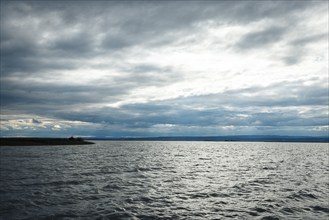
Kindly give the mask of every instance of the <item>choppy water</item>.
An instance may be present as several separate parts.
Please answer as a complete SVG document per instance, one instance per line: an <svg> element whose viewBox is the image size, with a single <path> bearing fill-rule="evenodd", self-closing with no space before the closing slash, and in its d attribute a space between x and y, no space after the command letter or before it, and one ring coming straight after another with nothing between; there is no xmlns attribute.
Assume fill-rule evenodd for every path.
<svg viewBox="0 0 329 220"><path fill-rule="evenodd" d="M329 219L329 157L328 144L302 143L264 143L214 142L100 142L94 145L67 146L1 147L1 219L230 219Z"/></svg>

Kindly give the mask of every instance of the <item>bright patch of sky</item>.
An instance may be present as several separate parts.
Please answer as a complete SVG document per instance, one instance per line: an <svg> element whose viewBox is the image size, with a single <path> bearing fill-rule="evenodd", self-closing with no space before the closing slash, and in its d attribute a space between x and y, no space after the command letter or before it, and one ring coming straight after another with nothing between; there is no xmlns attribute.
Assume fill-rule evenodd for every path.
<svg viewBox="0 0 329 220"><path fill-rule="evenodd" d="M216 135L253 134L298 135L328 135L328 95L328 1L285 1L112 1L108 2L64 1L27 1L1 2L1 136L10 136L125 136Z"/></svg>

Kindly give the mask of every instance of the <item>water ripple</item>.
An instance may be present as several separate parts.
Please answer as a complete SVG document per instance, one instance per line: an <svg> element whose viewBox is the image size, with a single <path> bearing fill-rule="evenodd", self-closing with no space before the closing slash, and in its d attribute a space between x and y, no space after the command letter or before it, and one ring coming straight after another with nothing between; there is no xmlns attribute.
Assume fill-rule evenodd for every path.
<svg viewBox="0 0 329 220"><path fill-rule="evenodd" d="M329 206L328 202L329 190L328 176L329 170L329 155L327 144L278 143L200 142L100 142L92 146L32 147L1 147L1 174L0 190L1 206L0 219L153 219L257 219L266 220L289 219L329 219Z"/></svg>

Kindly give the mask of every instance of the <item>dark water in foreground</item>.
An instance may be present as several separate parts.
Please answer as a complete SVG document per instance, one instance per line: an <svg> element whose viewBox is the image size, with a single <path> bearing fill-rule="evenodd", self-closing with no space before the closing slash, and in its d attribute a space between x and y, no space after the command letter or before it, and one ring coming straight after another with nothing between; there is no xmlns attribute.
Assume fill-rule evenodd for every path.
<svg viewBox="0 0 329 220"><path fill-rule="evenodd" d="M223 142L140 142L98 142L94 145L80 146L65 146L1 147L1 212L0 219L230 219L329 219L329 149L326 143L257 143Z"/></svg>

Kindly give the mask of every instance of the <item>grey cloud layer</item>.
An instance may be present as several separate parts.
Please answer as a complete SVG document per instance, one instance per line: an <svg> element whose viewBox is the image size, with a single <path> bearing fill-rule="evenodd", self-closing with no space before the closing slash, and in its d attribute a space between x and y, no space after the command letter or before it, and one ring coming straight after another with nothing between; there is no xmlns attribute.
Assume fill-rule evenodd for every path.
<svg viewBox="0 0 329 220"><path fill-rule="evenodd" d="M151 128L157 125L194 126L198 127L217 126L323 126L328 125L328 112L324 109L328 104L328 86L319 80L308 86L301 80L272 84L266 87L250 87L243 89L225 91L220 93L177 98L123 105L119 108L106 107L106 103L120 102L133 93L134 89L154 86L160 88L186 79L174 66L158 66L153 63L125 63L125 57L137 53L141 50L146 51L165 47L172 44L179 44L179 40L201 30L207 21L212 21L215 26L245 25L263 20L270 23L262 29L252 30L238 37L238 41L230 47L241 53L249 53L260 48L268 47L284 39L291 30L292 25L299 25L298 17L303 11L317 7L326 7L328 2L290 1L218 1L191 1L187 3L183 1L143 1L77 2L73 1L47 2L1 2L1 106L6 112L10 112L94 123L102 127L117 125L124 129ZM280 58L286 65L292 65L302 61L303 56L308 53L306 47L312 43L326 40L329 33L312 33L286 41L287 47L292 53ZM69 81L55 82L46 80L61 78L62 72L80 69L86 67L102 70L110 69L117 75L106 75L101 79L91 80L87 83L76 84ZM109 60L104 64L91 64L87 62L96 58ZM293 107L307 108L305 110L288 109ZM273 21L286 21L285 25ZM310 106L315 106L317 110L311 111ZM33 119L33 123L41 123L37 119ZM82 81L76 77L76 82Z"/></svg>
<svg viewBox="0 0 329 220"><path fill-rule="evenodd" d="M293 1L282 4L275 2L259 2L255 3L244 1L237 3L225 1L219 3L190 1L187 8L185 2L170 2L131 2L127 3L111 2L100 2L96 4L85 2L57 2L36 2L26 3L22 2L2 3L2 25L1 29L2 65L2 74L19 71L30 72L75 67L75 63L64 60L54 61L59 58L77 59L83 57L101 56L108 52L112 55L119 50L134 46L157 45L177 40L180 35L184 36L196 30L194 25L203 21L212 20L225 24L246 23L268 18L274 18L295 13L313 4L303 1ZM281 26L243 36L238 47L243 48L248 48L260 46L278 39L285 30ZM48 37L53 34L57 35L54 39ZM48 62L39 58L48 58ZM292 19L287 16L288 22Z"/></svg>
<svg viewBox="0 0 329 220"><path fill-rule="evenodd" d="M242 49L256 49L265 45L276 42L281 40L281 38L286 30L285 28L281 27L270 27L266 29L261 31L251 33L244 36L238 44L238 47Z"/></svg>
<svg viewBox="0 0 329 220"><path fill-rule="evenodd" d="M198 96L185 97L162 101L151 102L146 104L132 104L124 105L119 108L104 107L100 108L84 108L83 106L89 103L97 103L108 99L106 88L97 89L96 87L77 87L68 89L64 87L53 88L45 93L43 87L34 86L34 94L30 95L28 91L19 91L3 100L7 103L8 107L13 107L19 103L24 103L19 109L39 115L48 116L53 116L67 120L79 120L87 122L104 124L113 124L120 125L127 128L140 127L150 127L156 124L168 124L192 126L202 126L217 125L226 126L230 125L241 126L253 125L274 126L307 126L305 125L322 126L328 124L328 115L325 115L320 111L303 110L304 107L315 107L325 112L328 103L328 88L324 87L320 84L315 84L307 86L299 84L302 82L283 82L266 87L260 88L251 88L227 91L222 93ZM295 109L297 106L301 110ZM296 107L293 109L288 109L292 107ZM57 94L55 98L53 94Z"/></svg>

